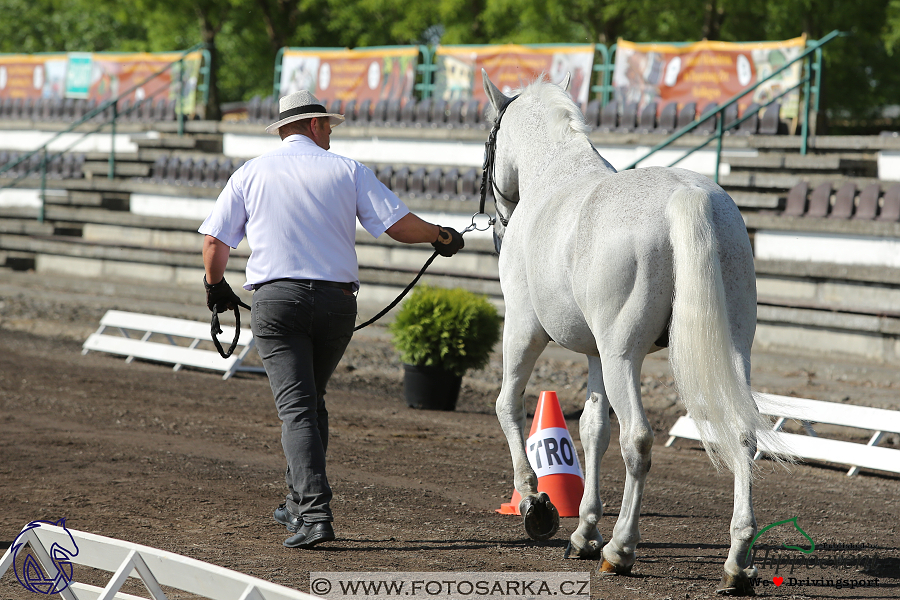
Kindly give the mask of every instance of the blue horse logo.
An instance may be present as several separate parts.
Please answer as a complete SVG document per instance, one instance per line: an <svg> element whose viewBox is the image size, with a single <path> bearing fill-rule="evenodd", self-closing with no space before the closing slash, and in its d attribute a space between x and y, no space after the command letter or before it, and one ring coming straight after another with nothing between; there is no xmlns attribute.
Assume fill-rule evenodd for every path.
<svg viewBox="0 0 900 600"><path fill-rule="evenodd" d="M14 555L15 575L22 586L31 592L48 595L58 593L67 588L72 581L73 569L71 558L77 555L79 551L74 539L71 534L65 526L65 518L56 522L48 521L32 521L20 533L14 541L11 547ZM41 527L43 525L52 525L62 527L69 538L71 548L67 548L56 542L47 550L56 570L56 575L52 577L44 571L40 563L31 552L24 552L26 547L27 539L20 541L25 533ZM23 551L23 560L20 565L18 560L19 551Z"/></svg>

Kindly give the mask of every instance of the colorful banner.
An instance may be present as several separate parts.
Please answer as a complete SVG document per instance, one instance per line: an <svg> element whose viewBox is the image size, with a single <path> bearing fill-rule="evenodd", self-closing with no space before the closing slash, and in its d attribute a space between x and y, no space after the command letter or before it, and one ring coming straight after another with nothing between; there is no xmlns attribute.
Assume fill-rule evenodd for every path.
<svg viewBox="0 0 900 600"><path fill-rule="evenodd" d="M571 73L572 79L569 91L574 100L584 106L587 102L590 90L595 47L591 45L532 47L516 45L495 46L439 46L436 51L435 96L447 100L474 98L482 102L487 99L482 86L481 69L485 69L492 82L502 91L507 94L532 82L542 74L546 74L553 83L561 83L567 73Z"/></svg>
<svg viewBox="0 0 900 600"><path fill-rule="evenodd" d="M67 54L42 54L38 55L18 54L5 54L0 56L0 98L21 98L36 99L42 97L63 97L65 93L65 78Z"/></svg>
<svg viewBox="0 0 900 600"><path fill-rule="evenodd" d="M617 43L613 81L616 98L621 105L637 102L641 108L654 101L663 106L671 102L677 102L680 109L685 103L696 102L698 112L711 102L721 104L748 87L764 79L799 55L804 49L806 37L802 37L777 42L735 43L703 41L685 45L661 44L638 44L622 40ZM802 64L798 62L738 101L740 113L752 102L763 104L799 82ZM794 91L781 98L781 118L788 119L797 116L800 92Z"/></svg>
<svg viewBox="0 0 900 600"><path fill-rule="evenodd" d="M106 54L94 53L89 97L98 101L110 99L139 84L181 57L181 53L160 53ZM190 114L194 113L201 58L201 53L197 52L187 55L184 60L184 73L181 73L179 64L175 64L165 72L151 79L128 94L126 98L132 101L138 101L148 97L169 99L177 99L179 82L183 84L182 93L184 112Z"/></svg>
<svg viewBox="0 0 900 600"><path fill-rule="evenodd" d="M142 82L181 57L182 53L69 53L71 54L0 55L0 98L84 98L99 101L107 100ZM131 101L140 100L148 97L170 99L177 99L180 74L180 66L176 63L170 69L138 87L125 97ZM185 56L183 79L184 113L194 113L202 55L199 51Z"/></svg>
<svg viewBox="0 0 900 600"><path fill-rule="evenodd" d="M383 99L401 99L413 97L418 53L418 47L399 47L368 50L304 50L284 49L281 66L280 97L304 89L313 93L321 100L342 100L355 99L359 102L368 99L373 103Z"/></svg>

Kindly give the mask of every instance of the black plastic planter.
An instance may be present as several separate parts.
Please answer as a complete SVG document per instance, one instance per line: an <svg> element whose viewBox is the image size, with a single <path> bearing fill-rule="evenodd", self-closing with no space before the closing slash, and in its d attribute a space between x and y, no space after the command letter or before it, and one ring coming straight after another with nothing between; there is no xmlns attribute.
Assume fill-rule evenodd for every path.
<svg viewBox="0 0 900 600"><path fill-rule="evenodd" d="M433 410L454 411L461 386L462 377L439 367L404 364L404 394L407 405L412 408Z"/></svg>

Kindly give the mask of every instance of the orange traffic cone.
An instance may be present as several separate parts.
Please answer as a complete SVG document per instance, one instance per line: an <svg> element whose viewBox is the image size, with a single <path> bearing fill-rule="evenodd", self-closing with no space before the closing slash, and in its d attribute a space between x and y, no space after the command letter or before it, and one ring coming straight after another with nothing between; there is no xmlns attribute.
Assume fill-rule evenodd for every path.
<svg viewBox="0 0 900 600"><path fill-rule="evenodd" d="M529 436L526 442L526 452L530 463L538 477L538 491L547 493L561 517L578 517L580 503L584 489L584 479L578 456L570 436L555 391L543 391L540 396ZM502 504L499 513L520 515L518 507L522 497L515 489L510 502Z"/></svg>

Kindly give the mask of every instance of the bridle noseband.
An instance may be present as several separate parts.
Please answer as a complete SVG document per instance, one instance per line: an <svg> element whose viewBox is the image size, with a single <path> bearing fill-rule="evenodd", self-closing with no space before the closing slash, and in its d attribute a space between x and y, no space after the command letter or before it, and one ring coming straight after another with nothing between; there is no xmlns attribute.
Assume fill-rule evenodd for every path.
<svg viewBox="0 0 900 600"><path fill-rule="evenodd" d="M496 140L502 118L507 109L518 96L515 96L500 109L494 124L485 145L485 154L483 168L482 180L480 188L480 205L479 212L484 213L487 194L490 188L494 193L507 202L514 203L511 199L507 198L496 185L494 177L496 146ZM506 227L508 223L508 217L503 217L498 208L497 216L503 226Z"/></svg>

